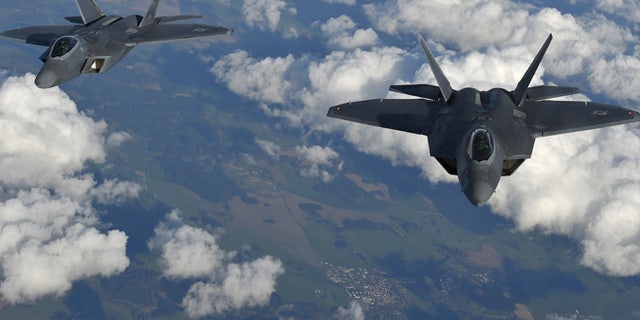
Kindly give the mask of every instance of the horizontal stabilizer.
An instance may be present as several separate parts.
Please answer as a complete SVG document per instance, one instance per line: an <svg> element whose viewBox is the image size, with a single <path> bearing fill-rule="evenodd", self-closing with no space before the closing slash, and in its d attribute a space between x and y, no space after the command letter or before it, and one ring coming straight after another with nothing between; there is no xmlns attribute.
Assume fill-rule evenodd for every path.
<svg viewBox="0 0 640 320"><path fill-rule="evenodd" d="M441 92L439 87L437 86L426 84L408 84L406 85L392 85L389 90L392 91L402 93L409 95L423 98L436 101L441 97Z"/></svg>
<svg viewBox="0 0 640 320"><path fill-rule="evenodd" d="M77 6L81 14L84 25L87 25L103 17L105 15L94 0L76 0Z"/></svg>
<svg viewBox="0 0 640 320"><path fill-rule="evenodd" d="M84 22L81 16L67 16L69 17L65 17L64 19L72 23L80 24L84 24Z"/></svg>
<svg viewBox="0 0 640 320"><path fill-rule="evenodd" d="M547 86L538 86L534 87L527 88L527 101L538 101L555 98L559 97L572 95L580 93L580 89L576 87L569 87Z"/></svg>

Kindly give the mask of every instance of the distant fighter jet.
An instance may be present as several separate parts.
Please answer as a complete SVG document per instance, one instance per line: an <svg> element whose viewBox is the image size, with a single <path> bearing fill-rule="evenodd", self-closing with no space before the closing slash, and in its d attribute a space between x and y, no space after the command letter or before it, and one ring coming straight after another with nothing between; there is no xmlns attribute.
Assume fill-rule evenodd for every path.
<svg viewBox="0 0 640 320"><path fill-rule="evenodd" d="M153 0L147 14L143 17L139 15L132 15L125 18L113 15L105 15L94 0L75 0L81 16L64 17L76 25L51 25L35 26L5 31L0 36L23 41L29 44L49 47L39 58L45 63L34 81L39 88L49 88L66 82L84 73L104 73L122 59L138 44L164 42L230 34L234 31L225 27L196 24L174 24L169 22L198 18L202 16L185 15L162 17L155 17L159 0Z"/></svg>
<svg viewBox="0 0 640 320"><path fill-rule="evenodd" d="M449 174L457 175L463 191L470 202L476 206L486 203L495 191L501 177L513 174L520 165L531 156L536 137L554 135L640 121L640 114L635 111L615 106L588 102L562 101L548 101L548 99L579 93L579 88L567 87L543 86L528 87L552 39L552 35L549 36L513 92L498 87L487 91L480 91L474 88L453 89L432 54L422 36L418 35L418 40L425 53L438 86L426 84L392 85L389 90L418 97L422 99L380 99L347 103L331 107L327 116L371 125L428 136L430 152Z"/></svg>

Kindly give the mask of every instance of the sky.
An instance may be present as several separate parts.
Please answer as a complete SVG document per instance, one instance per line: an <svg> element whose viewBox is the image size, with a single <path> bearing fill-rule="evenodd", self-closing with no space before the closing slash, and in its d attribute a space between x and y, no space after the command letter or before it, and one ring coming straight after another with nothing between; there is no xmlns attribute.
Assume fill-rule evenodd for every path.
<svg viewBox="0 0 640 320"><path fill-rule="evenodd" d="M322 0L332 8L325 17L303 28L304 3L283 0L243 0L236 30L270 34L292 43L311 39L323 46L323 52L297 51L274 56L264 54L257 48L243 47L222 56L206 56L212 78L217 84L246 99L280 125L304 132L295 151L299 156L299 173L328 182L340 173L344 160L332 141L346 141L358 151L384 159L393 165L418 168L426 185L458 182L429 157L427 138L325 118L328 107L346 101L399 96L386 93L390 83L436 83L414 39L419 31L428 41L454 88L468 87L513 89L549 32L555 37L532 84L580 85L586 94L575 99L594 97L639 110L640 94L640 48L636 34L640 20L640 4L632 0L573 0L556 9L548 1L520 2L496 0L388 0L384 1ZM124 132L113 132L107 123L81 112L65 92L58 88L39 90L33 84L34 74L11 75L0 88L0 201L0 295L10 303L32 302L46 295L64 295L75 281L96 276L107 277L121 273L131 263L126 255L127 234L119 230L100 231L101 220L95 205L121 203L138 196L143 187L130 181L100 180L83 170L90 164L105 164L106 154L131 138ZM503 179L488 205L493 213L513 220L518 233L537 229L571 238L583 249L580 263L607 276L640 275L640 127L632 125L538 139L532 157L512 176ZM193 281L181 305L193 319L266 304L274 291L277 278L286 271L278 258L267 255L252 261L236 262L236 253L219 248L216 233L184 224L179 211L174 210L158 225L147 246L156 253L164 275L170 279ZM337 319L364 319L361 306L354 304L337 309ZM256 140L256 144L266 153L277 158L278 141ZM331 142L325 145L310 143L317 134ZM181 257L201 257L188 264ZM167 1L176 12L177 3Z"/></svg>

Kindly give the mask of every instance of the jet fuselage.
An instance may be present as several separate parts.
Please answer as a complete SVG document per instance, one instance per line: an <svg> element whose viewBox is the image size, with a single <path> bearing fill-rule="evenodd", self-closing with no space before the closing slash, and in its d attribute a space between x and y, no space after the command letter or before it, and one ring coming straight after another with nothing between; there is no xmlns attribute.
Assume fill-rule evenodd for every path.
<svg viewBox="0 0 640 320"><path fill-rule="evenodd" d="M532 80L552 39L551 33L513 91L500 88L482 91L473 88L453 89L422 36L418 35L418 40L425 54L438 86L427 84L408 84L392 85L389 90L417 97L413 99L376 99L344 103L329 108L328 116L354 122L428 136L430 155L434 157L449 174L457 175L464 194L472 204L477 206L486 203L495 191L501 177L513 174L525 160L531 157L535 139L540 137L605 127L640 121L640 113L630 109L586 101L562 101L549 99L580 93L578 88L544 85L529 87Z"/></svg>
<svg viewBox="0 0 640 320"><path fill-rule="evenodd" d="M447 109L447 115L441 118L435 125L439 130L429 136L431 153L442 163L448 163L450 173L457 174L459 181L464 193L471 203L475 205L485 204L494 192L502 175L509 175L521 162L530 157L534 141L525 125L514 111L514 103L509 93L502 89L494 89L487 91L481 91L471 88L466 88L454 93ZM453 154L446 150L452 146L458 147L455 151L456 159L449 159L438 157L442 154Z"/></svg>
<svg viewBox="0 0 640 320"><path fill-rule="evenodd" d="M39 58L44 64L36 78L36 85L41 88L49 88L66 82L84 73L103 73L119 62L138 44L168 42L232 34L234 30L224 27L199 24L186 24L173 22L201 18L196 15L156 16L159 0L153 0L145 16L135 15L124 17L113 15L105 15L94 0L75 0L81 16L64 17L73 25L42 25L10 30L0 33L0 37L23 41L29 44L44 46L48 48Z"/></svg>
<svg viewBox="0 0 640 320"><path fill-rule="evenodd" d="M133 46L127 44L127 38L120 35L131 35L137 33L140 16L131 15L125 18L117 16L105 16L87 26L80 28L72 34L63 36L55 40L48 50L44 53L41 59L44 63L36 78L36 85L41 88L48 88L62 84L84 73L101 73L106 71L121 60L132 50ZM73 42L73 47L69 47L68 42Z"/></svg>

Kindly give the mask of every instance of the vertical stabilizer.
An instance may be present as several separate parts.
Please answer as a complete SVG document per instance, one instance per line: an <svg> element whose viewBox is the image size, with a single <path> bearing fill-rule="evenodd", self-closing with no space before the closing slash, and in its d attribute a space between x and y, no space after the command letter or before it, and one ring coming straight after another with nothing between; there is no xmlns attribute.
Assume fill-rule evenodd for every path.
<svg viewBox="0 0 640 320"><path fill-rule="evenodd" d="M513 92L513 99L517 106L521 106L525 101L527 94L527 90L538 67L546 51L549 46L552 39L552 34L549 34L545 42L539 51L531 64L527 70L518 84L516 88Z"/></svg>
<svg viewBox="0 0 640 320"><path fill-rule="evenodd" d="M159 2L159 0L153 0L145 16L141 22L139 26L139 27L143 27L154 23Z"/></svg>
<svg viewBox="0 0 640 320"><path fill-rule="evenodd" d="M422 36L418 33L418 38L420 45L421 45L426 56L430 67L435 77L439 87L442 95L445 101L448 102L453 93L453 90L448 80L442 71Z"/></svg>
<svg viewBox="0 0 640 320"><path fill-rule="evenodd" d="M94 0L76 0L76 3L79 10L84 24L87 25L95 21L104 16L104 14Z"/></svg>

